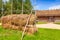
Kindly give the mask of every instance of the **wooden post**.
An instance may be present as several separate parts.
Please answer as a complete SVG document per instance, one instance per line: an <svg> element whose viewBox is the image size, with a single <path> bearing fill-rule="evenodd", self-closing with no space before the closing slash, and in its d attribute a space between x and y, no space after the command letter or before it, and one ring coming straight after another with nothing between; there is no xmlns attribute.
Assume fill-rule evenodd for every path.
<svg viewBox="0 0 60 40"><path fill-rule="evenodd" d="M22 15L23 13L23 0L22 1Z"/></svg>
<svg viewBox="0 0 60 40"><path fill-rule="evenodd" d="M24 34L25 32L27 24L28 25L30 18L32 14L33 13L31 13L28 18L27 21L27 22L23 31L21 40L23 40Z"/></svg>

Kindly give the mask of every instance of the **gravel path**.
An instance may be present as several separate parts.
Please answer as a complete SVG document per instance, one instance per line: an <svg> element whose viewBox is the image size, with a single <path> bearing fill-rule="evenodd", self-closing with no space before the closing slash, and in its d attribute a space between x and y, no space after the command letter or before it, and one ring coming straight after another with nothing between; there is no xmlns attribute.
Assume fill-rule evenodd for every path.
<svg viewBox="0 0 60 40"><path fill-rule="evenodd" d="M60 29L60 25L51 23L47 23L49 24L36 24L36 27L40 28L44 28L55 29Z"/></svg>

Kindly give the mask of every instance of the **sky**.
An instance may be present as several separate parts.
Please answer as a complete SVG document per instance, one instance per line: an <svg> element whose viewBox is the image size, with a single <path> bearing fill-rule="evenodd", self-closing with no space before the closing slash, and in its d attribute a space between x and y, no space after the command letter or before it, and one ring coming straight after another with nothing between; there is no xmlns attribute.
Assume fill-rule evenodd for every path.
<svg viewBox="0 0 60 40"><path fill-rule="evenodd" d="M60 0L31 0L32 5L34 10L47 10L56 9L60 9ZM5 1L7 0L3 0Z"/></svg>
<svg viewBox="0 0 60 40"><path fill-rule="evenodd" d="M33 5L35 10L47 10L56 9L60 9L60 0L31 0L32 5ZM35 3L35 4L34 5L34 3Z"/></svg>

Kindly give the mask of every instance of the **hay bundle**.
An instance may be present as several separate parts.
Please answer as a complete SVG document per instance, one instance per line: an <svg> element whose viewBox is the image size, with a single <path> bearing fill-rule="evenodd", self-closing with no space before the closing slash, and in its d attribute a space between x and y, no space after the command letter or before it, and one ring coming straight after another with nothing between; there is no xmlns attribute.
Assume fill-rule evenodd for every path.
<svg viewBox="0 0 60 40"><path fill-rule="evenodd" d="M14 29L23 31L23 30L25 26L29 15L25 14L18 14L20 15L16 14L15 15L11 15L3 16L1 19L3 28ZM34 26L35 21L36 19L35 15L31 15L29 22L29 24L27 25L26 32L33 33L37 31L35 27ZM31 26L27 26L30 25L32 25L32 28Z"/></svg>

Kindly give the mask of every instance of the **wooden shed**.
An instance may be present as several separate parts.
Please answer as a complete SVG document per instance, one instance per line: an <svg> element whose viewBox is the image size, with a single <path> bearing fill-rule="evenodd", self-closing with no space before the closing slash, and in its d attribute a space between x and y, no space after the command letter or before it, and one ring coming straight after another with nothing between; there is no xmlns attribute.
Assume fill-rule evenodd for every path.
<svg viewBox="0 0 60 40"><path fill-rule="evenodd" d="M60 9L58 10L36 10L36 15L38 20L41 21L53 22L60 22Z"/></svg>

